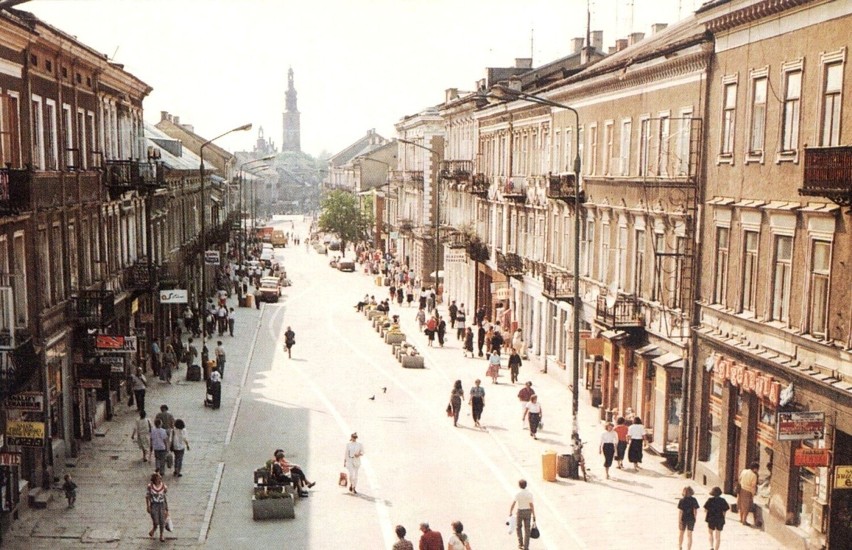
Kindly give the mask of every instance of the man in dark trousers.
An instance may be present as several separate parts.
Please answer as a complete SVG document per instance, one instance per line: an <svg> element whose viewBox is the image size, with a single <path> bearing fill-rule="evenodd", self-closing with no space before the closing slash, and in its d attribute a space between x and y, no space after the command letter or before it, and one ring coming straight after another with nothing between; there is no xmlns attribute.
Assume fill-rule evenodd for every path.
<svg viewBox="0 0 852 550"><path fill-rule="evenodd" d="M455 328L455 324L458 312L458 308L455 300L452 300L450 305L448 309L449 312L450 324L451 329Z"/></svg>
<svg viewBox="0 0 852 550"><path fill-rule="evenodd" d="M483 358L483 347L485 343L486 330L482 323L479 323L478 326L477 336L477 340L478 356Z"/></svg>
<svg viewBox="0 0 852 550"><path fill-rule="evenodd" d="M495 331L491 341L491 345L492 351L496 351L500 353L504 342L504 338L499 330L495 329Z"/></svg>
<svg viewBox="0 0 852 550"><path fill-rule="evenodd" d="M431 530L427 522L420 523L420 530L422 533L419 543L419 550L444 550L444 542L441 533L436 531Z"/></svg>
<svg viewBox="0 0 852 550"><path fill-rule="evenodd" d="M295 334L291 327L288 325L285 335L285 347L288 354L288 358L291 358L291 349L295 342Z"/></svg>

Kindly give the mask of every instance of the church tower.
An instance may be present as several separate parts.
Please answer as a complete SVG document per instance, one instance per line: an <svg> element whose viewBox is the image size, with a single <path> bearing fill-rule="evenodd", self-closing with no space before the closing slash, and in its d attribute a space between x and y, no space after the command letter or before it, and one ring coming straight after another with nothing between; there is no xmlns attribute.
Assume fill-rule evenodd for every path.
<svg viewBox="0 0 852 550"><path fill-rule="evenodd" d="M286 92L286 102L285 111L283 114L283 131L282 152L287 151L300 151L300 114L297 107L297 93L294 87L294 80L293 69L289 67L288 74L288 88Z"/></svg>

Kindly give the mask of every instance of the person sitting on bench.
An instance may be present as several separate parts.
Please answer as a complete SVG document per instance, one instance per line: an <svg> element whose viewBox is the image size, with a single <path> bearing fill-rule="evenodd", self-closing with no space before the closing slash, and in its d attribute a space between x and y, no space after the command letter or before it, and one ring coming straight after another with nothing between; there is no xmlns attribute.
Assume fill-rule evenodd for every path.
<svg viewBox="0 0 852 550"><path fill-rule="evenodd" d="M307 497L308 493L306 489L314 486L316 482L308 482L306 474L299 465L287 461L283 450L277 449L275 453L275 461L272 465L272 481L276 484L283 485L287 483L292 483L294 488L298 491L300 497Z"/></svg>

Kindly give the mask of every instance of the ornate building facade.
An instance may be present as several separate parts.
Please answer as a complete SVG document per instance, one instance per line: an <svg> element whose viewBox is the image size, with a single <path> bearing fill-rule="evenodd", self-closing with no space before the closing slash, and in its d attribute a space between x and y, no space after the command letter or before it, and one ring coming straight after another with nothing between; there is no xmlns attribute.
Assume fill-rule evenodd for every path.
<svg viewBox="0 0 852 550"><path fill-rule="evenodd" d="M297 93L294 86L294 73L292 67L288 71L288 87L286 94L285 112L283 114L283 129L282 152L291 151L301 152L300 141L300 115L297 105Z"/></svg>

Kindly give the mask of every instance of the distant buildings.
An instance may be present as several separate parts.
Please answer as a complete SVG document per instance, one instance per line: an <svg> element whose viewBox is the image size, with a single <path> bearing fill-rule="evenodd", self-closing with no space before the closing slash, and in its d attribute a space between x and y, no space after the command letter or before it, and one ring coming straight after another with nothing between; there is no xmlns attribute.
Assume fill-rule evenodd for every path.
<svg viewBox="0 0 852 550"><path fill-rule="evenodd" d="M283 124L283 136L281 148L282 152L292 151L301 152L300 141L300 115L297 105L297 93L294 84L294 77L293 68L288 69L288 88L286 91L285 111L282 116Z"/></svg>

